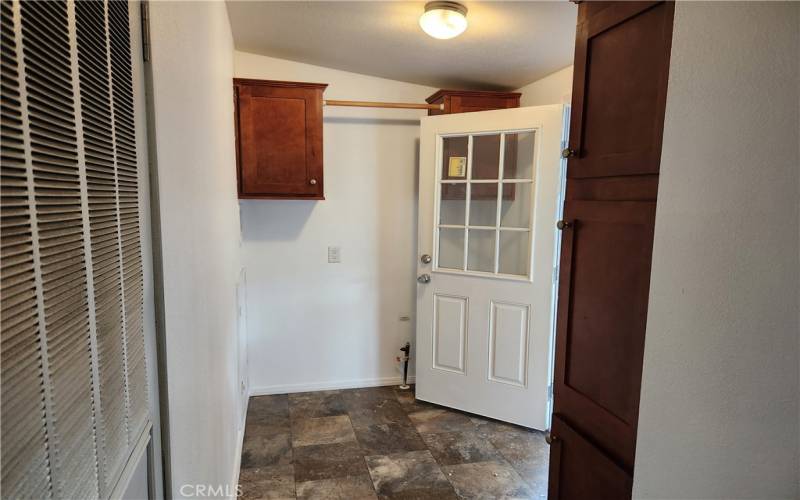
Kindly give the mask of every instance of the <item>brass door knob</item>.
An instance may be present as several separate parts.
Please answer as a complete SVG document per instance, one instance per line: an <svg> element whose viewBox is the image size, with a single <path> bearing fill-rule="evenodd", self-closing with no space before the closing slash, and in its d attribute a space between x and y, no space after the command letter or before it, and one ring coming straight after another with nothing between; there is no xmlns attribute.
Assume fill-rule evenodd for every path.
<svg viewBox="0 0 800 500"><path fill-rule="evenodd" d="M569 158L575 156L575 151L569 148L566 148L562 150L561 154L562 158Z"/></svg>
<svg viewBox="0 0 800 500"><path fill-rule="evenodd" d="M556 225L558 230L562 230L567 229L572 227L574 225L570 222L568 222L563 220L559 220Z"/></svg>

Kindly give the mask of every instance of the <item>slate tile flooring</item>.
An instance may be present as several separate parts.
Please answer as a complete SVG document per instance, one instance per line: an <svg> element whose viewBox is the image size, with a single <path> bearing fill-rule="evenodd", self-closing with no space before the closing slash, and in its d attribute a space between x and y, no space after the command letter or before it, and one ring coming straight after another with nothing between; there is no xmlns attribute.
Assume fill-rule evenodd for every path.
<svg viewBox="0 0 800 500"><path fill-rule="evenodd" d="M252 397L249 403L241 462L240 485L243 499L391 499L436 500L459 499L546 499L547 485L548 450L542 433L415 400L413 392L390 387L357 389Z"/></svg>

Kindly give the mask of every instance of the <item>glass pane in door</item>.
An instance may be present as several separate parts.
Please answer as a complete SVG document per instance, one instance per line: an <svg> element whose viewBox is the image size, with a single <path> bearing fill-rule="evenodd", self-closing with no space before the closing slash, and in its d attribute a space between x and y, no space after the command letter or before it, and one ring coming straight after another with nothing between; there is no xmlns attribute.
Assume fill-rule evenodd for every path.
<svg viewBox="0 0 800 500"><path fill-rule="evenodd" d="M504 164L504 168L503 179L533 179L533 171L535 134L532 130L527 132L511 133L506 134L505 139Z"/></svg>
<svg viewBox="0 0 800 500"><path fill-rule="evenodd" d="M501 227L529 228L531 219L532 203L531 197L532 183L528 182L512 183L504 184L504 190L501 208L501 214L500 223Z"/></svg>
<svg viewBox="0 0 800 500"><path fill-rule="evenodd" d="M488 226L495 227L497 218L497 198L498 184L494 183L488 184L476 184L472 183L471 188L469 226Z"/></svg>
<svg viewBox="0 0 800 500"><path fill-rule="evenodd" d="M465 229L439 228L438 266L441 268L463 270L464 248L464 241Z"/></svg>
<svg viewBox="0 0 800 500"><path fill-rule="evenodd" d="M467 183L442 183L441 187L441 191L439 216L440 224L447 225L460 225L462 226L466 224L466 195Z"/></svg>
<svg viewBox="0 0 800 500"><path fill-rule="evenodd" d="M476 180L497 180L499 172L500 146L500 134L493 134L491 135L479 135L473 136L473 158L471 179Z"/></svg>
<svg viewBox="0 0 800 500"><path fill-rule="evenodd" d="M441 177L442 181L452 180L461 181L466 181L467 177L468 147L469 136L458 136L454 137L444 137L442 140L442 164Z"/></svg>
<svg viewBox="0 0 800 500"><path fill-rule="evenodd" d="M529 258L530 231L517 231L501 230L499 244L499 273L504 274L523 276L528 276Z"/></svg>
<svg viewBox="0 0 800 500"><path fill-rule="evenodd" d="M495 240L496 230L476 229L470 229L468 241L468 262L467 269L471 271L489 272L494 273L495 251Z"/></svg>

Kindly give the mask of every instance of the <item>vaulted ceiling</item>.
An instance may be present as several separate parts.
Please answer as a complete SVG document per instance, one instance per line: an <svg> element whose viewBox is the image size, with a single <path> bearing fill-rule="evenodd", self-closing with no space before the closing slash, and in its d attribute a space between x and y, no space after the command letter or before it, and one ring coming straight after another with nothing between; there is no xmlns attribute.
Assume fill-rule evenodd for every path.
<svg viewBox="0 0 800 500"><path fill-rule="evenodd" d="M469 27L461 36L448 40L430 38L419 27L418 20L424 9L425 2L374 1L370 2L278 2L228 1L227 5L236 48L244 51L359 73L443 88L488 89L515 89L572 64L577 10L575 4L566 1L548 2L467 2Z"/></svg>

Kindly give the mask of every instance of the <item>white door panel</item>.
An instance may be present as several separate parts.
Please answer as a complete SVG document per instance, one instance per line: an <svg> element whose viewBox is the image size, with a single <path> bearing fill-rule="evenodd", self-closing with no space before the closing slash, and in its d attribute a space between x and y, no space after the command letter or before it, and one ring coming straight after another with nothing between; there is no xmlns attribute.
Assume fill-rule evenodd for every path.
<svg viewBox="0 0 800 500"><path fill-rule="evenodd" d="M464 374L465 368L467 309L467 298L435 294L434 299L434 327L433 334L434 368L442 370L447 370Z"/></svg>
<svg viewBox="0 0 800 500"><path fill-rule="evenodd" d="M423 400L543 430L549 422L548 386L551 372L553 271L557 251L555 224L560 211L563 164L560 156L565 117L564 106L542 106L422 118L420 152L419 227L419 255L433 255L429 263L419 260L418 275L430 275L430 281L418 284L417 325L417 397Z"/></svg>

